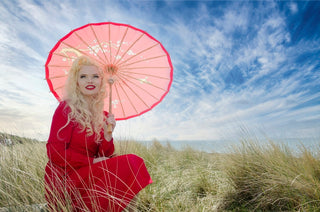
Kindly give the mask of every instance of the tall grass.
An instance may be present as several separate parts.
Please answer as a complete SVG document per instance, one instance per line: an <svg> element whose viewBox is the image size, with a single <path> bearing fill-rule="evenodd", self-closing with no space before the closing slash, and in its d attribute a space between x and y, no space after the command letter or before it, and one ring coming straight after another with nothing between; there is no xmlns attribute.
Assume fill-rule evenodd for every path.
<svg viewBox="0 0 320 212"><path fill-rule="evenodd" d="M241 146L233 148L231 154L211 154L198 151L187 147L182 150L177 151L168 144L163 145L156 141L147 146L135 141L117 141L116 146L117 154L135 153L144 159L149 172L154 182L139 193L136 203L137 211L165 212L170 211L291 211L320 211L320 165L319 150L311 151L301 146L301 151L299 155L293 154L291 150L284 146L279 145L272 142L262 145L255 142L244 141ZM24 142L11 146L0 145L0 211L41 211L43 207L35 207L45 203L44 192L44 168L47 161L45 143L37 142ZM68 211L67 207L62 211Z"/></svg>
<svg viewBox="0 0 320 212"><path fill-rule="evenodd" d="M16 144L12 146L8 146L0 145L0 208L3 207L9 208L10 211L24 211L20 208L28 208L29 206L30 211L34 211L33 205L37 203L44 203L44 184L43 180L44 172L44 168L46 161L45 148L45 144L37 142L35 143L31 142L29 143Z"/></svg>
<svg viewBox="0 0 320 212"><path fill-rule="evenodd" d="M271 141L267 144L262 145L252 141L243 141L242 146L235 148L233 153L226 157L225 168L228 178L233 189L228 192L225 197L225 205L224 209L232 210L241 208L246 210L267 211L320 211L320 161L319 154L313 154L308 150L302 146L299 154L294 154L287 146L276 144ZM320 153L319 149L312 152Z"/></svg>
<svg viewBox="0 0 320 212"><path fill-rule="evenodd" d="M155 141L152 145L147 148L141 149L136 149L136 153L140 155L145 159L154 183L141 192L139 196L139 206L144 206L139 208L139 211L213 211L217 208L221 195L228 186L224 177L224 173L220 170L220 160L218 155L210 154L196 151L190 148L179 151L174 150L170 145L164 146Z"/></svg>

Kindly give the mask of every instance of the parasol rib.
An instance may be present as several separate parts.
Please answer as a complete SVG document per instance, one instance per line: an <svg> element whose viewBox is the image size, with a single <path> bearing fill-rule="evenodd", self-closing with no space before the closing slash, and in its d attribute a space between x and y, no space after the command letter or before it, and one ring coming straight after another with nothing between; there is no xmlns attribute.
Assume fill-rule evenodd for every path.
<svg viewBox="0 0 320 212"><path fill-rule="evenodd" d="M130 88L132 87L130 86L126 83L124 83L136 96L137 97L141 100L142 103L143 101L143 105L144 103L146 107L149 108L150 108L143 100L134 90L135 89ZM123 81L123 80L121 77L120 79Z"/></svg>
<svg viewBox="0 0 320 212"><path fill-rule="evenodd" d="M98 53L96 53L95 49L92 48L91 45L90 45L76 32L74 32L75 34L81 41L83 43L92 51L95 56L97 56L97 58L98 58L102 61L104 61L103 58L100 57ZM102 48L101 50L103 51Z"/></svg>
<svg viewBox="0 0 320 212"><path fill-rule="evenodd" d="M146 61L148 61L159 58L164 57L166 57L166 55L161 55L159 56L147 58L140 60L130 63L119 66L119 68L122 67L120 68L125 67L126 67L134 64Z"/></svg>
<svg viewBox="0 0 320 212"><path fill-rule="evenodd" d="M132 102L127 93L120 83L119 84L119 85L122 90L125 94L131 105L134 109L136 113L140 113L138 111Z"/></svg>
<svg viewBox="0 0 320 212"><path fill-rule="evenodd" d="M121 64L125 63L130 60L136 57L144 52L145 52L159 45L159 43L156 43L156 44L147 48L132 56L126 60L120 63L119 66L121 66Z"/></svg>
<svg viewBox="0 0 320 212"><path fill-rule="evenodd" d="M120 50L123 43L123 41L127 34L129 27L127 27L125 32L122 37L120 44L115 55L114 61L111 63L114 64L115 63L117 59L117 55L118 55Z"/></svg>
<svg viewBox="0 0 320 212"><path fill-rule="evenodd" d="M110 60L112 60L112 56L111 45L111 33L110 24L108 25L109 27L109 48L110 56Z"/></svg>
<svg viewBox="0 0 320 212"><path fill-rule="evenodd" d="M95 31L92 26L91 24L90 27L96 39L103 54L105 58L106 62L106 64L110 63L107 57L103 48L102 48L100 40L99 40L97 35Z"/></svg>
<svg viewBox="0 0 320 212"><path fill-rule="evenodd" d="M60 86L53 89L56 90L61 89L65 86L64 85Z"/></svg>
<svg viewBox="0 0 320 212"><path fill-rule="evenodd" d="M131 82L131 81L126 78L127 77L128 77L135 80L140 81L141 81L141 80L128 75L123 74L125 77L122 76L123 78ZM166 89L164 89L155 85L151 83L147 83L150 85L161 90L166 91ZM135 84L134 82L133 84Z"/></svg>
<svg viewBox="0 0 320 212"><path fill-rule="evenodd" d="M50 77L47 78L51 80L52 79L54 79L66 77L69 75L67 74L63 75L56 76Z"/></svg>
<svg viewBox="0 0 320 212"><path fill-rule="evenodd" d="M139 69L161 69L170 68L168 67L134 67L130 68L124 68L128 70Z"/></svg>
<svg viewBox="0 0 320 212"><path fill-rule="evenodd" d="M76 59L74 58L76 57L71 57L66 54L63 54L54 52L51 54L58 56L72 60Z"/></svg>
<svg viewBox="0 0 320 212"><path fill-rule="evenodd" d="M156 97L149 92L149 91L138 85L134 82L130 80L126 79L128 78L123 77L125 80L131 83L142 90L143 91L150 95L152 97L156 100L158 100L160 99ZM153 87L159 88L159 87L152 85L154 84L148 84L153 86L155 86ZM134 77L133 79L135 79ZM137 80L139 80L138 78Z"/></svg>
<svg viewBox="0 0 320 212"><path fill-rule="evenodd" d="M135 72L123 71L120 72L123 73L132 74L139 75L148 76L160 79L169 80L170 80L170 78L158 76L149 74Z"/></svg>
<svg viewBox="0 0 320 212"><path fill-rule="evenodd" d="M128 53L128 51L130 51L133 46L142 38L144 34L141 34L140 37L137 38L131 45L124 54L121 55L121 57L122 59L124 55ZM118 65L119 64L117 63L114 65ZM117 61L119 62L121 60Z"/></svg>
<svg viewBox="0 0 320 212"><path fill-rule="evenodd" d="M114 87L115 89L118 97L121 108L124 116L126 116L123 105L121 101L117 86L116 82L114 85Z"/></svg>
<svg viewBox="0 0 320 212"><path fill-rule="evenodd" d="M48 67L52 67L65 68L69 68L72 66L68 65L53 65L49 64Z"/></svg>
<svg viewBox="0 0 320 212"><path fill-rule="evenodd" d="M105 64L100 61L95 59L96 58L91 58L93 57L89 54L88 54L85 52L76 48L73 46L63 41L60 43L62 43L67 46L75 50L80 52L80 53L89 57L93 60L99 62L99 63L104 65ZM72 59L74 59L73 57Z"/></svg>

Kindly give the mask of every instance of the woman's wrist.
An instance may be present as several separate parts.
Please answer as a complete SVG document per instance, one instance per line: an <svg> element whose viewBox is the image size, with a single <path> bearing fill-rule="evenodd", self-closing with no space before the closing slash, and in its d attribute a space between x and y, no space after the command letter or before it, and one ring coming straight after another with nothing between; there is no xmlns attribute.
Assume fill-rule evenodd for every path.
<svg viewBox="0 0 320 212"><path fill-rule="evenodd" d="M113 137L112 134L113 133L107 133L104 135L105 141L106 139L109 143L111 141Z"/></svg>

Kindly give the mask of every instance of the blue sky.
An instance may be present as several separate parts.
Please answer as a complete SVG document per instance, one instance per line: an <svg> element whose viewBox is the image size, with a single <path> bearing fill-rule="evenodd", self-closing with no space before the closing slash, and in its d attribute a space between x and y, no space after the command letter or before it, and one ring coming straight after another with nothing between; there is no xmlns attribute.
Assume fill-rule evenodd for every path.
<svg viewBox="0 0 320 212"><path fill-rule="evenodd" d="M105 22L109 21L128 24L146 31L162 43L170 55L174 68L174 80L170 91L163 101L151 111L133 119L118 122L115 136L120 139L148 140L153 138L161 140L201 140L238 139L243 132L247 131L258 136L277 138L320 138L320 1L184 1L180 0L154 1L112 1L94 0L90 1L72 0L63 1L1 0L0 5L0 131L47 140L52 116L58 102L50 92L46 82L44 65L49 52L58 40L72 30L88 23Z"/></svg>

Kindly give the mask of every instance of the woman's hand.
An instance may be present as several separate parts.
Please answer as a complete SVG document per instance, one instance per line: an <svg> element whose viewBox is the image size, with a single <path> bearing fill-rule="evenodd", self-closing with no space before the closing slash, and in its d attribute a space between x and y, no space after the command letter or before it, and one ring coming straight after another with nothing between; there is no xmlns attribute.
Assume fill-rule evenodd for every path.
<svg viewBox="0 0 320 212"><path fill-rule="evenodd" d="M112 126L112 131L113 131L116 125L116 122L113 114L108 114L108 116L106 120L106 121L108 125L111 124Z"/></svg>
<svg viewBox="0 0 320 212"><path fill-rule="evenodd" d="M104 127L104 136L107 141L111 141L112 139L112 132L114 131L116 124L116 122L113 114L108 114L108 116L106 120L106 125ZM111 125L112 127L112 131L110 132L108 132L108 125Z"/></svg>
<svg viewBox="0 0 320 212"><path fill-rule="evenodd" d="M93 164L106 160L110 158L106 157L97 157L99 158L94 158L93 163Z"/></svg>

